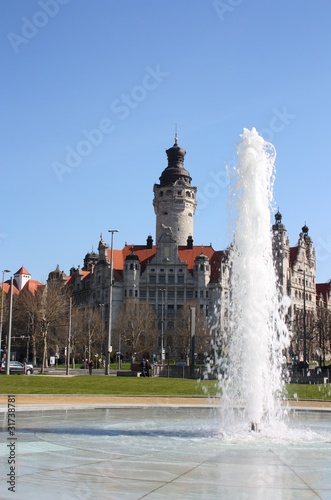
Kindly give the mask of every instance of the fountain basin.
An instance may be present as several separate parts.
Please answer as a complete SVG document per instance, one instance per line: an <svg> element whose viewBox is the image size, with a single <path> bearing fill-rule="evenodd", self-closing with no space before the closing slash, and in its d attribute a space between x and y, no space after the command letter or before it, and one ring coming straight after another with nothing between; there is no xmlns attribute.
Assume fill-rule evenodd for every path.
<svg viewBox="0 0 331 500"><path fill-rule="evenodd" d="M222 427L218 410L204 407L113 407L101 408L20 411L17 415L17 483L16 500L33 496L50 499L131 499L148 498L227 499L240 498L255 499L331 498L331 413L327 411L297 410L289 412L286 435L268 435L262 432L231 434ZM5 499L14 497L7 489L5 474L8 468L5 438L0 447L1 467L0 498ZM6 437L6 422L3 418L2 435Z"/></svg>

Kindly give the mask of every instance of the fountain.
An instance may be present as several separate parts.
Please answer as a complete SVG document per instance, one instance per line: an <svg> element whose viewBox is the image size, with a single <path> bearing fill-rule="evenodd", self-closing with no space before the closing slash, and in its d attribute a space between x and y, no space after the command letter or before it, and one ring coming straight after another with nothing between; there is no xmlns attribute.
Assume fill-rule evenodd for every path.
<svg viewBox="0 0 331 500"><path fill-rule="evenodd" d="M288 303L280 298L272 261L270 222L275 152L254 130L244 130L238 150L240 168L236 170L236 201L238 213L233 249L231 301L229 308L230 329L219 340L222 351L217 368L223 375L218 382L223 393L220 410L204 402L198 405L149 405L145 403L111 404L85 404L80 407L71 401L61 407L33 407L28 411L17 403L17 492L8 494L8 430L5 404L0 410L3 414L1 429L4 438L0 446L0 499L38 497L50 500L128 499L197 498L210 500L240 498L254 499L331 498L331 424L329 411L288 412L285 426L281 400L285 381L282 370L284 350L288 344L289 338L284 319Z"/></svg>
<svg viewBox="0 0 331 500"><path fill-rule="evenodd" d="M228 308L229 326L218 343L222 347L220 356L217 361L217 367L223 375L220 380L224 418L231 413L229 420L233 423L234 417L233 408L240 409L239 413L244 424L252 430L258 430L263 425L273 425L285 412L280 403L285 384L284 369L284 353L289 343L289 334L285 322L285 317L290 301L283 296L277 284L272 247L271 222L271 211L273 207L273 187L275 175L275 148L260 136L255 129L250 130L244 129L241 141L237 148L239 167L234 169L233 175L234 185L232 196L236 218L234 233L234 241L231 252L231 261L230 300Z"/></svg>

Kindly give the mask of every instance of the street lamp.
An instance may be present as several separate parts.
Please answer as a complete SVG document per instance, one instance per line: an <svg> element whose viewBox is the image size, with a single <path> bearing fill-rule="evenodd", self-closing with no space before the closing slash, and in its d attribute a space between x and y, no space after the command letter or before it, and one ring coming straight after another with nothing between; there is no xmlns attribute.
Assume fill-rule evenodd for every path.
<svg viewBox="0 0 331 500"><path fill-rule="evenodd" d="M69 322L68 331L67 346L67 350L66 369L66 375L69 375L70 360L71 346L71 342L72 322L72 297L70 297L69 302Z"/></svg>
<svg viewBox="0 0 331 500"><path fill-rule="evenodd" d="M11 271L7 269L6 269L2 271L2 283L1 302L1 309L0 328L0 361L2 358L2 339L3 321L3 314L4 296L4 277L5 273L9 273Z"/></svg>
<svg viewBox="0 0 331 500"><path fill-rule="evenodd" d="M106 358L105 375L109 375L110 354L111 350L111 344L112 322L112 300L113 278L113 244L114 234L120 231L116 229L108 230L111 234L111 243L110 266L110 279L109 302L109 306L108 327L107 350L106 354Z"/></svg>
<svg viewBox="0 0 331 500"><path fill-rule="evenodd" d="M102 360L102 347L104 339L103 340L104 332L104 310L105 304L103 303L99 303L99 305L101 313L101 319L100 338L100 357Z"/></svg>
<svg viewBox="0 0 331 500"><path fill-rule="evenodd" d="M164 295L165 289L160 289L161 293L161 364L163 367L164 357Z"/></svg>
<svg viewBox="0 0 331 500"><path fill-rule="evenodd" d="M10 289L10 297L9 318L9 326L7 340L7 345L6 366L6 375L10 375L10 368L11 348L11 343L12 323L12 318L13 298L13 276L11 276Z"/></svg>
<svg viewBox="0 0 331 500"><path fill-rule="evenodd" d="M307 338L306 317L306 271L299 268L298 271L302 273L303 273L304 284L303 291L304 295L303 304L303 318L304 336L303 355L304 369L306 372L307 362Z"/></svg>

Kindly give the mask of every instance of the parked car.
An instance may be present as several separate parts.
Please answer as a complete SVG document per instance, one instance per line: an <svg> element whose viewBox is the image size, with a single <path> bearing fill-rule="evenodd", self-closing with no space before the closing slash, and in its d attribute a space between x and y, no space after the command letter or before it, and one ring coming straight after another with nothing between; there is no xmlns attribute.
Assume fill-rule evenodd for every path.
<svg viewBox="0 0 331 500"><path fill-rule="evenodd" d="M34 369L32 362L27 361L26 364L26 372L30 371L29 372L31 373L27 373L28 375L33 373Z"/></svg>
<svg viewBox="0 0 331 500"><path fill-rule="evenodd" d="M25 371L23 363L21 363L17 361L10 361L9 369L9 373L12 374L25 374L29 375L33 373L33 366L29 364L26 365L26 371ZM5 374L6 372L6 363L4 360L0 365L0 373Z"/></svg>

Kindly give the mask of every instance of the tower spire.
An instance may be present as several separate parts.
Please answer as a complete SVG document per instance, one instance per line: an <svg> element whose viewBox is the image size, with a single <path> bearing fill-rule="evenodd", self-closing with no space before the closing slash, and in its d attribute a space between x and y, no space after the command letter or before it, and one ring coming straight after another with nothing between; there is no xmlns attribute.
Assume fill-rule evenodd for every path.
<svg viewBox="0 0 331 500"><path fill-rule="evenodd" d="M175 135L174 142L174 146L177 145L178 145L178 139L177 126L177 122L175 125Z"/></svg>

